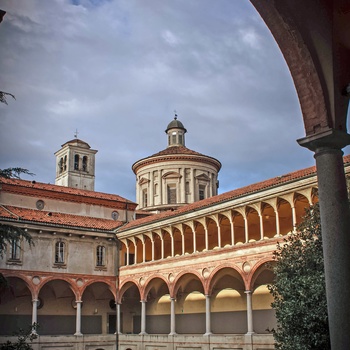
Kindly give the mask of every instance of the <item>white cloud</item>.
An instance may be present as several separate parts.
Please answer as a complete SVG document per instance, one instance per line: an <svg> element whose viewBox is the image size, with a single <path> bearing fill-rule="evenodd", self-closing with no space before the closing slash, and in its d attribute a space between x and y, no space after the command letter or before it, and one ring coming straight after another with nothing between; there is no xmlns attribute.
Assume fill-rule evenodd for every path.
<svg viewBox="0 0 350 350"><path fill-rule="evenodd" d="M180 41L176 35L170 31L168 30L166 30L162 32L162 37L166 42L168 44L171 46L177 46L180 42Z"/></svg>
<svg viewBox="0 0 350 350"><path fill-rule="evenodd" d="M1 61L0 89L16 94L16 101L10 101L9 106L1 106L0 139L4 147L0 147L1 168L10 164L28 168L37 175L36 181L53 182L55 174L53 153L79 129L79 137L98 150L96 162L96 190L111 192L133 199L135 191L135 179L130 167L138 159L157 152L166 147L165 127L172 119L175 108L188 131L186 141L189 148L217 157L224 164L220 175L221 191L296 169L313 163L312 154L298 146L295 140L304 136L301 113L295 91L286 65L269 31L248 1L171 0L113 0L109 1L27 0L3 0L1 7L8 12L0 25Z"/></svg>

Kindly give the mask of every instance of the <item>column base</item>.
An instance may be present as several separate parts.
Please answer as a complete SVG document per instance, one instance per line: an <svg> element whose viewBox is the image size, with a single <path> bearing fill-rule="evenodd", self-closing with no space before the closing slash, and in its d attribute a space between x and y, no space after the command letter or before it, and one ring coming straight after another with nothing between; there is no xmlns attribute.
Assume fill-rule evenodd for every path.
<svg viewBox="0 0 350 350"><path fill-rule="evenodd" d="M84 335L80 332L77 332L73 335L76 336L82 336Z"/></svg>
<svg viewBox="0 0 350 350"><path fill-rule="evenodd" d="M178 334L176 332L172 332L168 334L170 335L168 336L174 336Z"/></svg>
<svg viewBox="0 0 350 350"><path fill-rule="evenodd" d="M213 334L212 332L207 332L202 336L209 336Z"/></svg>
<svg viewBox="0 0 350 350"><path fill-rule="evenodd" d="M140 332L139 335L148 335L148 333L144 332Z"/></svg>

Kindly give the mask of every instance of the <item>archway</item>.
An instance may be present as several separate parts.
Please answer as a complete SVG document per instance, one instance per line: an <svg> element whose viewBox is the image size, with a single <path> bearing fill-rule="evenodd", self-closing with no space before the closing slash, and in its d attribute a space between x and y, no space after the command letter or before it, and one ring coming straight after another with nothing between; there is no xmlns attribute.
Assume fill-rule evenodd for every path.
<svg viewBox="0 0 350 350"><path fill-rule="evenodd" d="M0 335L12 335L20 329L28 330L28 326L32 323L32 294L26 282L22 279L18 277L7 277L8 288L4 288L1 292L0 325L1 323L0 331ZM43 304L41 300L40 308Z"/></svg>
<svg viewBox="0 0 350 350"><path fill-rule="evenodd" d="M116 330L116 319L115 302L113 294L108 285L102 282L96 282L89 285L84 291L82 297L82 301L84 306L82 310L81 325L81 330L83 334L113 334Z"/></svg>
<svg viewBox="0 0 350 350"><path fill-rule="evenodd" d="M43 307L38 310L38 322L40 326L38 332L42 335L63 335L74 334L76 330L76 297L72 290L72 286L67 281L59 279L55 279L44 284L39 293L39 297L43 302Z"/></svg>

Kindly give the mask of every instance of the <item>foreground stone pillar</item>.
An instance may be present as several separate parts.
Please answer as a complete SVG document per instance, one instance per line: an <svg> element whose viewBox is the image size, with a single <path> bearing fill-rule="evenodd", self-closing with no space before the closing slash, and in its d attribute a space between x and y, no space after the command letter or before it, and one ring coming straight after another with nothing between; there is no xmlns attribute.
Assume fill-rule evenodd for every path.
<svg viewBox="0 0 350 350"><path fill-rule="evenodd" d="M350 319L349 315L350 309L350 256L349 252L350 244L350 214L343 161L341 148L350 143L350 135L342 132L332 130L327 132L323 133L322 137L311 137L297 141L302 145L314 151L315 155L317 172L320 210L323 247L325 269L326 291L331 341L331 349L337 350L350 349Z"/></svg>
<svg viewBox="0 0 350 350"><path fill-rule="evenodd" d="M141 330L140 335L144 335L147 334L146 331L146 302L145 300L141 300Z"/></svg>
<svg viewBox="0 0 350 350"><path fill-rule="evenodd" d="M76 304L76 331L74 335L77 336L82 336L83 334L81 332L81 307L82 301L78 301L77 299Z"/></svg>
<svg viewBox="0 0 350 350"><path fill-rule="evenodd" d="M248 290L244 292L246 293L247 298L246 303L247 301L247 334L252 334L254 333L253 326L253 321L252 302L252 291Z"/></svg>
<svg viewBox="0 0 350 350"><path fill-rule="evenodd" d="M37 323L37 311L38 299L33 299L32 302L32 325ZM36 329L32 329L32 334L37 334L37 333Z"/></svg>
<svg viewBox="0 0 350 350"><path fill-rule="evenodd" d="M175 298L170 298L171 304L171 308L170 325L170 334L168 335L176 335L176 329L175 312Z"/></svg>
<svg viewBox="0 0 350 350"><path fill-rule="evenodd" d="M211 300L209 295L205 295L206 301L206 332L207 333L203 334L207 336L212 334L211 329L211 304Z"/></svg>
<svg viewBox="0 0 350 350"><path fill-rule="evenodd" d="M121 330L120 319L121 321L120 316L120 304L118 303L116 303L117 316L116 319L116 332L117 334L121 334L120 328Z"/></svg>

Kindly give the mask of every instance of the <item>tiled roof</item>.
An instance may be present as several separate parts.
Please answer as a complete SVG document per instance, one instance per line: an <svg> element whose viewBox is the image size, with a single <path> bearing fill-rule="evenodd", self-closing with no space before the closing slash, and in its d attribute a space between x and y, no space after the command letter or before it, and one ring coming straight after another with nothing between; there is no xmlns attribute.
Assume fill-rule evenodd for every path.
<svg viewBox="0 0 350 350"><path fill-rule="evenodd" d="M29 209L11 206L0 206L0 219L5 220L15 221L19 223L24 222L28 222L41 224L58 227L69 227L86 229L110 231L124 224L123 222L106 219L97 218L75 215Z"/></svg>
<svg viewBox="0 0 350 350"><path fill-rule="evenodd" d="M294 181L311 176L316 175L316 167L313 166L308 168L300 170L270 179L250 185L218 195L190 204L180 207L173 211L167 211L148 217L141 218L128 223L121 228L118 232L122 232L128 229L159 221L163 219L168 218L196 210L202 209L209 206L230 200L237 198L263 190L288 183L289 182ZM350 164L350 155L343 157L344 164Z"/></svg>
<svg viewBox="0 0 350 350"><path fill-rule="evenodd" d="M170 146L163 150L150 156L150 157L154 157L166 155L170 155L177 154L175 155L182 154L187 154L192 155L205 156L205 155L187 148L188 147L182 146Z"/></svg>
<svg viewBox="0 0 350 350"><path fill-rule="evenodd" d="M34 181L21 180L17 179L10 179L0 178L0 184L2 184L2 189L11 192L19 193L24 193L28 195L32 195L50 198L58 198L64 200L65 197L71 201L80 202L93 202L98 200L123 203L125 206L125 203L130 204L131 208L136 207L137 204L118 195L92 191L50 184L46 184Z"/></svg>
<svg viewBox="0 0 350 350"><path fill-rule="evenodd" d="M170 146L163 150L148 157L141 159L133 164L132 167L133 170L136 174L138 166L142 166L150 163L157 162L176 160L188 160L186 159L192 160L197 158L200 161L209 163L217 167L218 172L221 167L221 163L216 159L212 157L208 156L192 150L184 146Z"/></svg>

